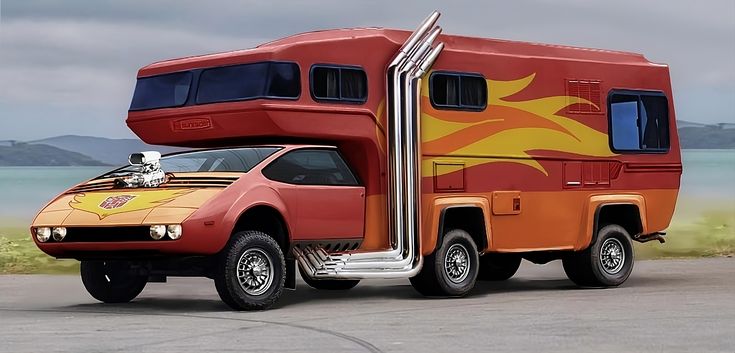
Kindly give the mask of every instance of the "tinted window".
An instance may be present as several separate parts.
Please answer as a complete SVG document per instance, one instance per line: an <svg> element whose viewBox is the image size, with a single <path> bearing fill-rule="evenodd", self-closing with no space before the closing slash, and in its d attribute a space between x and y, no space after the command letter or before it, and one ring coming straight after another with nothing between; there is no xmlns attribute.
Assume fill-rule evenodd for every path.
<svg viewBox="0 0 735 353"><path fill-rule="evenodd" d="M315 99L322 100L352 102L364 102L367 98L367 78L366 74L362 69L349 67L313 66L311 74L311 84L312 94Z"/></svg>
<svg viewBox="0 0 735 353"><path fill-rule="evenodd" d="M295 150L280 157L263 170L263 174L270 179L286 183L308 185L329 185L356 186L358 184L356 179L339 154L333 150Z"/></svg>
<svg viewBox="0 0 735 353"><path fill-rule="evenodd" d="M438 72L431 74L430 81L430 95L432 104L438 108L472 110L482 110L486 107L487 101L487 85L485 79L481 76L473 74L443 73Z"/></svg>
<svg viewBox="0 0 735 353"><path fill-rule="evenodd" d="M140 110L180 106L185 104L188 97L192 79L192 73L188 72L179 72L170 74L139 78L137 81L132 100L130 110Z"/></svg>
<svg viewBox="0 0 735 353"><path fill-rule="evenodd" d="M610 110L609 114L610 124L610 134L613 149L623 151L660 151L669 149L668 120L668 106L666 97L661 94L642 92L613 93L610 98Z"/></svg>
<svg viewBox="0 0 735 353"><path fill-rule="evenodd" d="M261 98L297 98L300 91L299 69L296 64L288 63L262 62L250 64L214 68L203 70L200 76L196 99L196 103L209 103Z"/></svg>
<svg viewBox="0 0 735 353"><path fill-rule="evenodd" d="M196 151L171 155L162 157L160 161L161 169L165 172L172 172L176 173L187 172L247 172L259 163L279 149L276 147L249 147L247 148L240 148ZM101 177L110 177L115 176L120 173L135 172L140 171L140 166L127 166L116 170Z"/></svg>

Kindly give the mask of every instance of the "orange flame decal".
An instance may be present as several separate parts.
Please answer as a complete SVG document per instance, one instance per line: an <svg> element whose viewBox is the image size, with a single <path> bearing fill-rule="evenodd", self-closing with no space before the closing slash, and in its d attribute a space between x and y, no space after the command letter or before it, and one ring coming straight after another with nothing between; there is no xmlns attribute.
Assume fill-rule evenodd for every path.
<svg viewBox="0 0 735 353"><path fill-rule="evenodd" d="M614 156L608 145L608 136L575 120L556 114L572 104L594 104L582 98L570 96L552 96L523 101L511 101L506 98L527 88L534 81L535 73L517 80L507 81L487 80L488 90L488 105L484 111L473 113L445 110L436 110L431 106L428 96L428 80L423 80L422 95L422 145L424 157L422 168L422 175L430 177L433 173L433 164L435 160L445 160L449 157L462 157L466 167L495 162L508 162L524 164L548 175L547 171L530 155L530 151L556 151L596 157Z"/></svg>

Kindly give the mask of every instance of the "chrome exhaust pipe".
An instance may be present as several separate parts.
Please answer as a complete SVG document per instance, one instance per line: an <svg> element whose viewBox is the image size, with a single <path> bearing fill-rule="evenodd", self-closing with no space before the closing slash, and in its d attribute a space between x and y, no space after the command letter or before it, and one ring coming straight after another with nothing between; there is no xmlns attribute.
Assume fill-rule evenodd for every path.
<svg viewBox="0 0 735 353"><path fill-rule="evenodd" d="M409 278L417 274L424 263L421 254L421 196L420 183L421 179L420 122L420 86L421 78L431 66L443 48L442 42L432 49L432 45L441 31L441 27L433 27L440 15L435 10L404 43L387 68L388 147L388 163L389 185L387 201L389 235L392 243L392 249L384 251L370 252L349 252L329 254L323 249L318 247L294 248L293 252L299 264L308 276L317 279Z"/></svg>

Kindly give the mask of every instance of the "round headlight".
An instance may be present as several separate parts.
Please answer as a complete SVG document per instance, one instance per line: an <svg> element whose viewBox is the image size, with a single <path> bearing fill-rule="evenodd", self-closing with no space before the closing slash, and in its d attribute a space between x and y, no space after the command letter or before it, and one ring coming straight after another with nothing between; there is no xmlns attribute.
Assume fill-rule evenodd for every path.
<svg viewBox="0 0 735 353"><path fill-rule="evenodd" d="M182 226L180 225L168 225L167 228L167 234L171 239L176 240L180 238L182 234Z"/></svg>
<svg viewBox="0 0 735 353"><path fill-rule="evenodd" d="M39 242L46 242L51 238L52 232L51 228L49 227L39 227L37 228L36 229L36 237Z"/></svg>
<svg viewBox="0 0 735 353"><path fill-rule="evenodd" d="M55 241L62 241L65 237L67 233L67 229L64 227L54 227L52 231L52 236Z"/></svg>
<svg viewBox="0 0 735 353"><path fill-rule="evenodd" d="M163 238L166 234L166 226L164 225L154 225L150 226L150 234L151 238L155 240L159 240Z"/></svg>

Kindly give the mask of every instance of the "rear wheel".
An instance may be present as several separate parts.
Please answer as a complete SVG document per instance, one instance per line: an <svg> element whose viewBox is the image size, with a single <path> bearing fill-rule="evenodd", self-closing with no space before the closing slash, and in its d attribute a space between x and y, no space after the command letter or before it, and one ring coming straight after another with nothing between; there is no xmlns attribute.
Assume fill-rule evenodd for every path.
<svg viewBox="0 0 735 353"><path fill-rule="evenodd" d="M464 296L474 287L479 269L478 251L474 242L468 233L463 230L456 229L446 233L440 246L434 253L426 257L422 269L417 276L411 278L410 282L419 293L426 296Z"/></svg>
<svg viewBox="0 0 735 353"><path fill-rule="evenodd" d="M478 276L478 280L493 281L502 281L511 278L517 271L520 266L522 258L516 254L494 253L489 253L479 257L480 268Z"/></svg>
<svg viewBox="0 0 735 353"><path fill-rule="evenodd" d="M227 247L221 255L215 276L215 286L222 301L235 310L265 310L279 299L283 291L286 275L285 259L280 247L274 239L265 233L257 231L245 231L234 234Z"/></svg>
<svg viewBox="0 0 735 353"><path fill-rule="evenodd" d="M100 301L106 303L125 303L131 301L140 294L146 285L148 280L147 276L142 276L137 274L132 271L130 262L117 260L115 261L81 261L80 270L81 278L84 286L91 296Z"/></svg>
<svg viewBox="0 0 735 353"><path fill-rule="evenodd" d="M617 286L626 281L632 271L634 263L634 253L631 239L627 231L619 225L611 224L603 227L599 230L596 241L584 251L574 253L563 259L563 267L568 277L577 285L591 287L602 287Z"/></svg>
<svg viewBox="0 0 735 353"><path fill-rule="evenodd" d="M359 285L360 280L333 280L325 279L323 280L310 278L303 270L299 265L299 271L304 282L311 287L315 289L322 290L348 290L354 288L358 283Z"/></svg>

